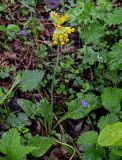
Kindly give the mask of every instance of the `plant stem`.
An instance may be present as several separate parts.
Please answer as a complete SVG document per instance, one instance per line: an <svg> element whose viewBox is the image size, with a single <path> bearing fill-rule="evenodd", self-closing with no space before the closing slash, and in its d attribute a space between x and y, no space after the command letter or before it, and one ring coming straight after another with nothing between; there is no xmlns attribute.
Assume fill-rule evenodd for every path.
<svg viewBox="0 0 122 160"><path fill-rule="evenodd" d="M73 146L72 148L72 146L67 144L60 141L58 141L56 142L62 145L66 146L72 149L73 151L73 153L69 160L73 160L71 159L73 158L75 154L75 150Z"/></svg>
<svg viewBox="0 0 122 160"><path fill-rule="evenodd" d="M90 65L90 69L91 79L93 83L93 74L91 66ZM85 44L87 55L88 53L88 51L87 44Z"/></svg>
<svg viewBox="0 0 122 160"><path fill-rule="evenodd" d="M5 100L11 93L16 86L19 82L20 81L20 77L18 75L15 80L15 81L12 86L8 92L2 99L0 102L0 104L4 104L3 103Z"/></svg>
<svg viewBox="0 0 122 160"><path fill-rule="evenodd" d="M52 113L53 113L54 97L53 99L54 94L54 90L55 80L57 69L59 61L60 55L61 55L60 44L58 44L57 51L57 56L55 65L54 70L54 72L52 78L51 91L51 105ZM53 115L54 114L52 114L52 115ZM51 127L52 129L52 126Z"/></svg>

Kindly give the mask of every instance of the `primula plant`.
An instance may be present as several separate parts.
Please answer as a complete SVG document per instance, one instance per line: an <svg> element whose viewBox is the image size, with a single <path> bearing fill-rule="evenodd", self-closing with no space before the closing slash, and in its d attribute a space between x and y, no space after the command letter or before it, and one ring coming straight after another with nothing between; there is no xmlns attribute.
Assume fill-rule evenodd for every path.
<svg viewBox="0 0 122 160"><path fill-rule="evenodd" d="M122 5L121 1L115 0L68 0L45 0L41 1L35 0L1 0L0 3L0 91L0 160L64 160L122 160L122 67Z"/></svg>

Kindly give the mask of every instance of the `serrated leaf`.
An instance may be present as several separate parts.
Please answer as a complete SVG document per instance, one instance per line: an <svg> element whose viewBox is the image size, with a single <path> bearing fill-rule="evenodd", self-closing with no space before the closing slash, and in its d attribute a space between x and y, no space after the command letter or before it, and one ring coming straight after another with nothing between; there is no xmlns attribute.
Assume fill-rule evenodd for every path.
<svg viewBox="0 0 122 160"><path fill-rule="evenodd" d="M20 72L21 78L19 85L19 86L21 90L26 92L27 91L31 91L35 89L37 89L38 86L42 79L44 75L44 72L40 70L27 70Z"/></svg>
<svg viewBox="0 0 122 160"><path fill-rule="evenodd" d="M31 121L29 121L28 116L26 114L21 112L22 113L17 114L19 115L17 117L16 115L12 113L8 116L7 121L7 123L13 127L16 127L20 125L22 125L26 126L24 125L29 126L31 123Z"/></svg>
<svg viewBox="0 0 122 160"><path fill-rule="evenodd" d="M91 148L87 150L84 152L82 157L80 158L83 160L103 160L104 156L105 156L105 152L104 148L99 148L101 147L97 148Z"/></svg>
<svg viewBox="0 0 122 160"><path fill-rule="evenodd" d="M97 143L98 135L98 133L94 131L89 131L87 132L86 132L80 135L77 141L78 144L83 145L93 145Z"/></svg>
<svg viewBox="0 0 122 160"><path fill-rule="evenodd" d="M30 153L31 152L35 149L36 149L36 147L24 146L21 145L20 136L17 130L18 129L13 128L11 129L3 135L1 140L0 141L0 152L6 155L6 159L11 160L19 160L25 156L25 155Z"/></svg>
<svg viewBox="0 0 122 160"><path fill-rule="evenodd" d="M112 13L108 13L107 16L107 18L105 20L107 25L111 25L120 24L122 23L122 7L118 8L115 8Z"/></svg>
<svg viewBox="0 0 122 160"><path fill-rule="evenodd" d="M18 32L20 29L18 25L13 24L9 24L6 28L6 31L9 32Z"/></svg>
<svg viewBox="0 0 122 160"><path fill-rule="evenodd" d="M28 116L26 116L28 115L22 112L20 114L19 112L17 119L19 120L19 124L22 125L30 126L31 125L31 121L30 121Z"/></svg>
<svg viewBox="0 0 122 160"><path fill-rule="evenodd" d="M101 24L94 23L92 24L91 24L87 26L86 26L79 31L80 33L80 38L82 39L87 43L95 43L100 41L100 38L104 36L104 33L103 26L99 25Z"/></svg>
<svg viewBox="0 0 122 160"><path fill-rule="evenodd" d="M115 144L115 143L121 139L122 141L122 123L114 123L116 124L108 125L100 132L98 139L98 143L102 146L111 146Z"/></svg>
<svg viewBox="0 0 122 160"><path fill-rule="evenodd" d="M46 137L37 136L33 137L30 137L28 142L29 144L29 145L37 147L39 149L34 150L32 153L33 156L36 157L40 157L44 155L49 149L52 145L56 143L56 140L55 139L51 137Z"/></svg>
<svg viewBox="0 0 122 160"><path fill-rule="evenodd" d="M9 115L7 119L7 123L13 127L17 127L19 123L19 121L16 116L16 115L12 113L12 114Z"/></svg>
<svg viewBox="0 0 122 160"><path fill-rule="evenodd" d="M85 64L94 65L98 60L97 56L98 58L98 52L95 52L91 47L87 47L87 49L84 45L83 48L79 50L81 54L82 52L84 56L83 57L83 64Z"/></svg>
<svg viewBox="0 0 122 160"><path fill-rule="evenodd" d="M116 114L112 113L110 113L108 114L106 115L108 116L104 116L100 117L100 119L97 125L100 130L104 128L106 125L111 124L117 123L119 120L119 119Z"/></svg>
<svg viewBox="0 0 122 160"><path fill-rule="evenodd" d="M119 42L115 44L112 48L112 51L109 53L108 58L108 63L110 70L122 70L122 40L119 41Z"/></svg>
<svg viewBox="0 0 122 160"><path fill-rule="evenodd" d="M111 112L113 112L117 113L121 110L121 106L122 94L122 89L115 88L111 88L107 87L109 88L105 88L102 93L101 98L102 96L102 104L104 107L106 109Z"/></svg>
<svg viewBox="0 0 122 160"><path fill-rule="evenodd" d="M24 111L28 116L29 117L32 119L35 119L35 116L40 114L40 107L39 106L35 104L30 101L23 99L18 99L18 101L17 102Z"/></svg>

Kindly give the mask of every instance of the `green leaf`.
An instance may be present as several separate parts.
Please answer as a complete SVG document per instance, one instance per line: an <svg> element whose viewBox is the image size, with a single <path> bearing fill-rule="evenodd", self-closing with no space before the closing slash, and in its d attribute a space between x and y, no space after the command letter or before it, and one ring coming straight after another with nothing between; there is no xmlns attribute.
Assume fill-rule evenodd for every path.
<svg viewBox="0 0 122 160"><path fill-rule="evenodd" d="M101 37L105 36L104 35L103 25L102 27L101 25L96 23L91 23L93 24L90 24L80 29L82 30L79 30L80 34L80 38L86 42L87 43L92 43L99 42Z"/></svg>
<svg viewBox="0 0 122 160"><path fill-rule="evenodd" d="M0 25L0 31L5 31L6 29L4 25Z"/></svg>
<svg viewBox="0 0 122 160"><path fill-rule="evenodd" d="M18 25L12 24L10 24L6 27L6 31L9 32L19 32L20 29Z"/></svg>
<svg viewBox="0 0 122 160"><path fill-rule="evenodd" d="M83 160L103 160L105 155L105 151L104 148L103 148L97 147L99 148L91 148L87 150L84 152L82 157L80 158Z"/></svg>
<svg viewBox="0 0 122 160"><path fill-rule="evenodd" d="M77 25L88 24L90 21L91 23L91 12L93 8L94 10L94 3L93 5L92 1L88 0L86 1L77 1L76 6L72 8L69 9L68 13L70 16L70 23L73 25L79 24Z"/></svg>
<svg viewBox="0 0 122 160"><path fill-rule="evenodd" d="M7 123L13 127L17 127L19 123L19 121L16 116L16 115L12 113L12 114L9 115L7 119Z"/></svg>
<svg viewBox="0 0 122 160"><path fill-rule="evenodd" d="M21 76L21 78L19 86L21 90L26 92L27 91L31 91L35 89L37 89L38 86L42 79L44 75L44 72L40 70L24 70L26 71L19 72Z"/></svg>
<svg viewBox="0 0 122 160"><path fill-rule="evenodd" d="M35 116L40 114L40 107L39 106L35 104L30 101L23 99L18 99L18 101L17 101L20 106L24 111L31 119L35 119Z"/></svg>
<svg viewBox="0 0 122 160"><path fill-rule="evenodd" d="M114 144L114 146L122 146L122 138L121 139L120 138L118 142L117 140Z"/></svg>
<svg viewBox="0 0 122 160"><path fill-rule="evenodd" d="M0 87L0 100L2 100L2 99L5 95L7 93L4 93L4 89Z"/></svg>
<svg viewBox="0 0 122 160"><path fill-rule="evenodd" d="M93 110L95 109L97 103L96 96L93 94L89 94L83 95L81 92L78 97L79 98L75 98L77 99L70 101L72 102L67 102L68 110L68 111L64 116L63 118L65 119L69 118L74 119L79 119L84 117ZM81 99L84 99L88 104L88 106L87 107L83 107L81 104Z"/></svg>
<svg viewBox="0 0 122 160"><path fill-rule="evenodd" d="M0 4L0 12L4 12L6 8L5 7L3 4Z"/></svg>
<svg viewBox="0 0 122 160"><path fill-rule="evenodd" d="M39 149L34 150L32 153L33 156L36 157L40 157L44 155L49 149L52 145L56 143L56 140L54 138L50 137L43 137L36 135L38 136L32 137L30 137L28 142L29 144L29 145L37 147Z"/></svg>
<svg viewBox="0 0 122 160"><path fill-rule="evenodd" d="M110 70L122 70L122 40L120 40L118 44L117 42L112 48L112 51L109 53L108 58L108 63Z"/></svg>
<svg viewBox="0 0 122 160"><path fill-rule="evenodd" d="M98 139L98 143L102 146L111 146L115 144L115 143L121 139L122 141L122 123L114 123L116 124L108 125L100 132Z"/></svg>
<svg viewBox="0 0 122 160"><path fill-rule="evenodd" d="M9 124L13 127L16 127L21 125L22 126L26 126L24 125L28 126L32 123L31 122L28 118L28 116L24 113L20 112L22 113L17 114L19 115L17 117L16 115L12 113L8 116L7 120L8 124Z"/></svg>
<svg viewBox="0 0 122 160"><path fill-rule="evenodd" d="M107 25L113 25L118 24L122 24L122 7L118 8L115 8L112 13L108 13L106 19L105 20Z"/></svg>
<svg viewBox="0 0 122 160"><path fill-rule="evenodd" d="M83 46L83 48L79 49L81 55L82 53L83 55L83 64L86 64L93 65L97 62L99 61L98 56L99 56L98 52L95 52L91 47Z"/></svg>
<svg viewBox="0 0 122 160"><path fill-rule="evenodd" d="M112 150L112 151L115 155L122 156L122 150Z"/></svg>
<svg viewBox="0 0 122 160"><path fill-rule="evenodd" d="M98 135L98 133L94 131L89 131L87 132L86 132L80 135L77 141L78 144L83 145L93 145L97 143Z"/></svg>
<svg viewBox="0 0 122 160"><path fill-rule="evenodd" d="M6 159L9 160L19 160L25 156L25 155L30 153L31 152L35 149L36 149L36 147L24 146L22 146L20 142L21 142L20 138L21 138L17 130L18 129L13 129L13 128L11 129L3 135L1 140L0 141L0 152L6 155Z"/></svg>
<svg viewBox="0 0 122 160"><path fill-rule="evenodd" d="M104 107L106 109L111 112L113 112L117 113L121 110L121 106L122 94L122 89L114 88L105 88L102 93L101 98L102 96L102 104Z"/></svg>
<svg viewBox="0 0 122 160"><path fill-rule="evenodd" d="M112 113L110 113L108 114L106 115L108 116L104 116L100 117L100 119L97 125L100 130L104 128L106 125L111 124L117 123L119 120L119 119L116 114Z"/></svg>
<svg viewBox="0 0 122 160"><path fill-rule="evenodd" d="M121 160L121 158L122 157L118 156L112 152L111 151L109 155L110 159L108 160Z"/></svg>
<svg viewBox="0 0 122 160"><path fill-rule="evenodd" d="M45 125L45 127L48 127L48 129L51 128L52 120L52 111L50 103L45 99L42 99L39 104L40 111L38 112L42 115L40 116L43 116Z"/></svg>
<svg viewBox="0 0 122 160"><path fill-rule="evenodd" d="M26 114L22 112L20 114L19 112L17 119L18 117L19 123L20 125L29 126L31 125L31 122L28 117L27 114Z"/></svg>
<svg viewBox="0 0 122 160"><path fill-rule="evenodd" d="M0 160L6 160L6 158L4 158L0 157Z"/></svg>

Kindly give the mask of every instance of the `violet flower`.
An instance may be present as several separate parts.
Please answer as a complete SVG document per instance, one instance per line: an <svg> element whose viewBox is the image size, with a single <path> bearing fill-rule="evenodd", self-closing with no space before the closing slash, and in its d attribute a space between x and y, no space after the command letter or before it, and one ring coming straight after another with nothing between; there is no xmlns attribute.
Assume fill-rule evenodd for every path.
<svg viewBox="0 0 122 160"><path fill-rule="evenodd" d="M21 35L26 36L28 34L26 30L24 29L23 28L20 32Z"/></svg>
<svg viewBox="0 0 122 160"><path fill-rule="evenodd" d="M87 107L88 105L88 104L83 98L80 102L83 107Z"/></svg>

